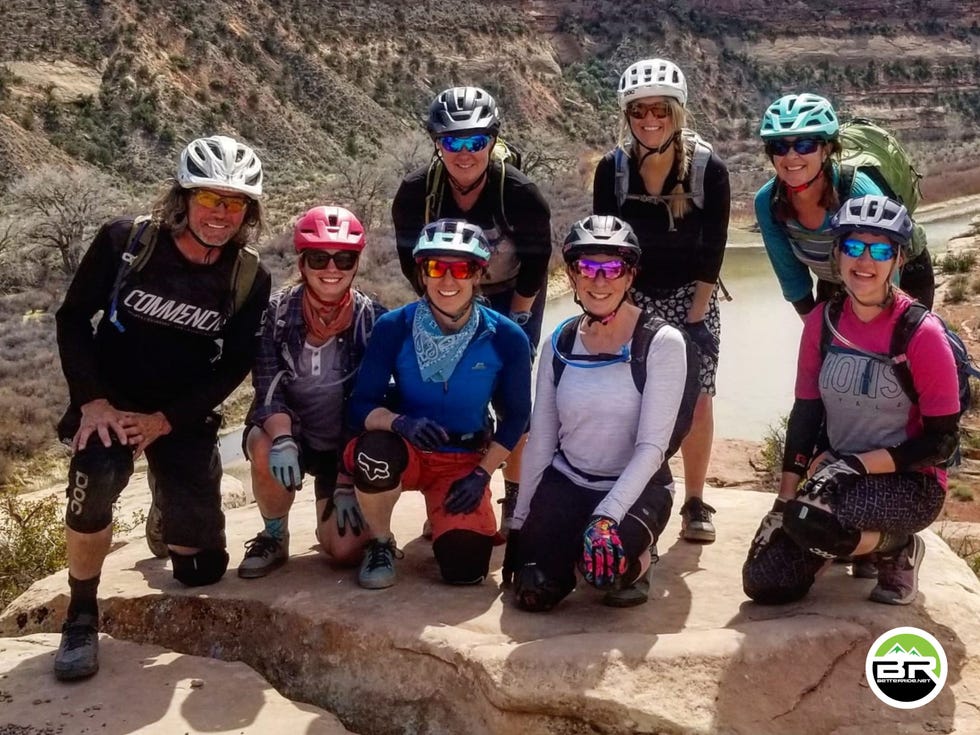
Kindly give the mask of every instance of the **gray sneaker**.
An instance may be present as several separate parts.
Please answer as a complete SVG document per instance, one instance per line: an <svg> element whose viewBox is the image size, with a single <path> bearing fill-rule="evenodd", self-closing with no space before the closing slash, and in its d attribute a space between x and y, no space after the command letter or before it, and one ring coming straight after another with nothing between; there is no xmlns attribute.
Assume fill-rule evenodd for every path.
<svg viewBox="0 0 980 735"><path fill-rule="evenodd" d="M238 577L249 579L262 577L285 564L289 556L289 538L288 534L280 541L262 531L255 537L245 543L246 552L243 559L238 568Z"/></svg>
<svg viewBox="0 0 980 735"><path fill-rule="evenodd" d="M383 589L394 585L396 580L396 573L394 563L395 558L403 558L404 554L398 550L393 538L376 539L370 541L366 547L363 560L358 573L358 582L360 586L369 589Z"/></svg>
<svg viewBox="0 0 980 735"><path fill-rule="evenodd" d="M914 534L908 544L896 552L878 555L878 583L870 594L869 599L876 602L894 605L907 605L912 603L917 595L917 576L925 551L924 542Z"/></svg>
<svg viewBox="0 0 980 735"><path fill-rule="evenodd" d="M646 603L649 598L649 593L654 565L660 561L655 544L650 550L651 562L646 572L631 585L618 589L611 590L603 596L602 603L607 606L624 608L636 606Z"/></svg>
<svg viewBox="0 0 980 735"><path fill-rule="evenodd" d="M61 640L54 662L54 673L58 680L67 681L85 678L93 675L99 670L98 655L98 615L83 613L63 624Z"/></svg>
<svg viewBox="0 0 980 735"><path fill-rule="evenodd" d="M714 542L716 538L716 532L712 522L712 515L716 512L714 508L704 503L702 499L697 497L692 497L687 500L681 508L680 513L682 519L681 536L686 541L709 544Z"/></svg>
<svg viewBox="0 0 980 735"><path fill-rule="evenodd" d="M151 494L151 503L146 517L145 534L147 546L155 558L168 558L169 550L163 538L162 513L156 501L156 480L151 472L146 476Z"/></svg>

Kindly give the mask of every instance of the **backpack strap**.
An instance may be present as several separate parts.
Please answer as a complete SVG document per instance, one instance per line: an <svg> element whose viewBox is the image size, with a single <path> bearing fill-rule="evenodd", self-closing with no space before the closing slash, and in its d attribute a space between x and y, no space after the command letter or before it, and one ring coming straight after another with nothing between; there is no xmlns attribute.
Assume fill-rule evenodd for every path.
<svg viewBox="0 0 980 735"><path fill-rule="evenodd" d="M230 312L227 316L232 317L241 310L247 300L259 268L259 254L255 249L249 246L243 246L239 251L232 271L231 284Z"/></svg>
<svg viewBox="0 0 980 735"><path fill-rule="evenodd" d="M502 159L500 163L499 202L499 209L501 220L500 224L503 228L506 234L512 235L514 231L507 218L505 210L505 199L504 192L506 177L506 163ZM491 169L489 169L487 175L490 176ZM492 168L492 160L490 165Z"/></svg>
<svg viewBox="0 0 980 735"><path fill-rule="evenodd" d="M633 332L630 353L630 365L633 381L639 393L642 394L644 389L647 375L647 360L651 343L659 330L666 322L652 313L644 311L639 317Z"/></svg>
<svg viewBox="0 0 980 735"><path fill-rule="evenodd" d="M426 176L426 184L424 225L439 219L445 181L444 180L445 168L443 162L437 155L432 155Z"/></svg>
<svg viewBox="0 0 980 735"><path fill-rule="evenodd" d="M127 243L121 256L121 263L116 275L110 295L110 303L108 315L109 320L118 331L124 332L125 328L118 319L118 295L126 280L132 272L140 270L148 260L154 249L158 233L158 227L154 224L150 215L141 215L134 219L127 239Z"/></svg>
<svg viewBox="0 0 980 735"><path fill-rule="evenodd" d="M896 324L892 334L890 345L890 353L894 359L893 363L896 375L902 389L914 403L918 403L918 394L914 386L913 376L909 367L906 354L912 337L930 311L920 302L912 302L903 313Z"/></svg>
<svg viewBox="0 0 980 735"><path fill-rule="evenodd" d="M857 170L853 165L845 164L838 165L838 182L836 187L839 203L841 205L850 198Z"/></svg>
<svg viewBox="0 0 980 735"><path fill-rule="evenodd" d="M556 349L553 355L553 381L556 389L566 366L566 365L558 356L558 352L565 354L572 352L574 344L575 334L583 316L576 318L572 318L565 321L557 328L558 333L555 345Z"/></svg>
<svg viewBox="0 0 980 735"><path fill-rule="evenodd" d="M688 136L686 130L685 135L689 141L693 141L693 148L691 164L688 175L688 182L689 194L694 205L700 209L704 209L704 185L706 168L713 151L712 147L696 133L691 130Z"/></svg>
<svg viewBox="0 0 980 735"><path fill-rule="evenodd" d="M622 146L617 146L614 151L615 176L614 183L614 189L618 210L618 214L622 214L622 207L626 200L629 189L629 174L628 157Z"/></svg>

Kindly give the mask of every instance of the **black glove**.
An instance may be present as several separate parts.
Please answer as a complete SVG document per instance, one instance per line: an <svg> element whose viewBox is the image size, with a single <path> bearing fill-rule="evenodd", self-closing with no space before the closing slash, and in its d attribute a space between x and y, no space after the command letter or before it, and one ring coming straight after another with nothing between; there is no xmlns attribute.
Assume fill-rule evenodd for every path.
<svg viewBox="0 0 980 735"><path fill-rule="evenodd" d="M470 513L477 509L487 490L490 480L490 474L478 465L467 475L453 482L445 499L443 505L446 512L453 515Z"/></svg>
<svg viewBox="0 0 980 735"><path fill-rule="evenodd" d="M391 425L392 430L403 437L415 446L425 451L431 451L448 442L449 437L445 429L435 421L425 417L414 418L404 415L400 415L394 419Z"/></svg>
<svg viewBox="0 0 980 735"><path fill-rule="evenodd" d="M520 534L520 529L511 529L507 536L505 551L502 569L502 576L503 586L507 587L511 586L515 574L519 569L521 565Z"/></svg>
<svg viewBox="0 0 980 735"><path fill-rule="evenodd" d="M819 468L803 485L797 497L805 497L809 500L815 500L825 505L829 504L829 498L836 493L841 481L848 477L854 479L868 474L867 469L861 460L856 455L841 455L828 463L821 463Z"/></svg>
<svg viewBox="0 0 980 735"><path fill-rule="evenodd" d="M703 320L698 322L684 323L684 329L692 340L698 347L702 353L713 359L717 359L719 355L719 339L708 328Z"/></svg>

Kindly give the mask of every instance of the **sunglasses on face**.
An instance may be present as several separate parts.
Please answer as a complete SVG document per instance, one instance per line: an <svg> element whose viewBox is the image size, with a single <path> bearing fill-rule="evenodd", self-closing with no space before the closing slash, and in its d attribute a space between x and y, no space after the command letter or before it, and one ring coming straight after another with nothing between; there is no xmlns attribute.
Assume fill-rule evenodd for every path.
<svg viewBox="0 0 980 735"><path fill-rule="evenodd" d="M466 280L474 277L480 272L481 266L477 263L469 260L448 262L434 259L427 259L423 261L423 272L430 278L443 278L448 271L455 280Z"/></svg>
<svg viewBox="0 0 980 735"><path fill-rule="evenodd" d="M230 214L237 214L245 210L248 205L249 198L241 196L229 196L221 195L206 189L194 189L191 194L192 197L197 204L210 209L215 209L224 204L226 211Z"/></svg>
<svg viewBox="0 0 980 735"><path fill-rule="evenodd" d="M637 119L643 119L647 114L652 113L655 118L660 119L668 118L671 114L670 105L665 102L659 102L646 104L637 102L627 105L627 114L631 117Z"/></svg>
<svg viewBox="0 0 980 735"><path fill-rule="evenodd" d="M454 136L443 136L438 139L439 144L445 152L458 153L464 150L473 153L481 151L488 147L491 140L491 136L482 134L462 137Z"/></svg>
<svg viewBox="0 0 980 735"><path fill-rule="evenodd" d="M606 280L615 280L620 278L627 272L627 266L623 260L618 259L600 262L582 258L574 261L574 269L576 273L586 278L593 279L597 278L601 272Z"/></svg>
<svg viewBox="0 0 980 735"><path fill-rule="evenodd" d="M321 250L311 250L304 253L304 262L307 267L313 270L323 270L333 261L337 269L341 271L350 271L356 267L358 260L358 253L344 250L333 253Z"/></svg>
<svg viewBox="0 0 980 735"><path fill-rule="evenodd" d="M800 155L809 155L818 151L824 141L816 138L799 138L792 141L782 139L772 140L765 143L765 152L770 156L786 156L791 149Z"/></svg>
<svg viewBox="0 0 980 735"><path fill-rule="evenodd" d="M854 239L845 239L839 245L840 251L845 255L852 258L860 258L867 248L872 260L882 262L888 261L896 257L897 253L897 248L892 242L882 242L866 243L860 240Z"/></svg>

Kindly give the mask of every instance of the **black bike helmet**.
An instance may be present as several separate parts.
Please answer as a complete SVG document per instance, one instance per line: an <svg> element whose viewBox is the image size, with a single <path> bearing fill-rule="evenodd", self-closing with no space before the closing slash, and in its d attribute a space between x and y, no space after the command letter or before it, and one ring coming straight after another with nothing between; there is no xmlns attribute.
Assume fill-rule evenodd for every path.
<svg viewBox="0 0 980 735"><path fill-rule="evenodd" d="M496 136L501 126L496 103L490 94L481 88L469 86L467 87L454 87L441 92L430 105L426 128L432 138L441 136L484 133Z"/></svg>
<svg viewBox="0 0 980 735"><path fill-rule="evenodd" d="M641 250L636 236L630 225L617 217L609 215L592 215L575 223L572 227L563 244L562 253L565 262L570 264L583 255L602 254L621 257L628 266L635 267L639 261Z"/></svg>

